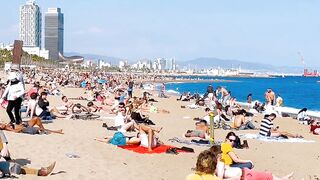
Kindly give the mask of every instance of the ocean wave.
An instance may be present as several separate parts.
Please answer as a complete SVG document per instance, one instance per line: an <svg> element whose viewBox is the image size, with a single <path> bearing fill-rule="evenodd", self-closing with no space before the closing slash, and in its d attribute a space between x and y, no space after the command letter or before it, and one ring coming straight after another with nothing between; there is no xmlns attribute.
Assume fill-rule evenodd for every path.
<svg viewBox="0 0 320 180"><path fill-rule="evenodd" d="M166 92L172 94L180 94L180 92L173 90L169 89L171 90L167 90Z"/></svg>
<svg viewBox="0 0 320 180"><path fill-rule="evenodd" d="M279 112L291 114L296 114L297 116L298 112L302 109L300 109L293 107L289 107L283 106L285 107L275 107ZM314 117L320 117L320 111L310 110L309 110L305 113L308 115ZM238 102L240 105L245 106L249 106L249 104L245 102Z"/></svg>

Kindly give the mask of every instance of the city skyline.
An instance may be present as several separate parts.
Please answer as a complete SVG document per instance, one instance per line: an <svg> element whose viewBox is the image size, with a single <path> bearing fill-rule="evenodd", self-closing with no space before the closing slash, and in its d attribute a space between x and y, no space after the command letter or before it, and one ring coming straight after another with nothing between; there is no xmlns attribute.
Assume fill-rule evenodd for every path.
<svg viewBox="0 0 320 180"><path fill-rule="evenodd" d="M99 54L133 60L144 58L167 57L175 57L177 61L194 59L200 57L215 57L225 59L237 59L242 61L255 62L294 66L303 66L297 51L301 51L308 66L317 66L320 58L318 47L320 40L320 22L317 18L320 14L318 9L320 2L313 0L308 1L286 0L279 2L274 0L268 1L255 1L245 0L240 2L226 1L221 2L215 1L203 1L199 3L188 1L155 1L151 2L139 0L134 2L128 1L109 1L105 2L97 1L78 1L77 3L58 0L47 1L39 0L37 2L43 12L50 7L60 7L68 18L65 19L65 52L73 51L83 53ZM19 6L25 4L26 0L17 0L13 2L5 2L0 9L1 14L0 19L2 23L0 33L0 42L9 43L18 38L17 28L19 12Z"/></svg>

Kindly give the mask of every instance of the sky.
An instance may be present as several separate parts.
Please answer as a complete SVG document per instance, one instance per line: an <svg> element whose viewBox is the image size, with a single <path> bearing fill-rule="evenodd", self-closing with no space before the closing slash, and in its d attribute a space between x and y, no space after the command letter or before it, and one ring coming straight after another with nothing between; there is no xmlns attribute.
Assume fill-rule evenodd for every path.
<svg viewBox="0 0 320 180"><path fill-rule="evenodd" d="M43 16L49 7L60 7L64 15L64 51L95 54L111 56L132 60L137 60L143 58L165 57L170 58L174 57L178 61L190 60L200 57L214 57L224 59L235 59L243 61L263 63L284 66L303 66L298 52L302 52L307 67L319 67L320 55L320 0L314 0L202 0L198 1L190 0L71 0L37 0L36 3L40 6ZM0 42L10 43L19 38L19 6L25 4L26 0L2 0L0 7Z"/></svg>

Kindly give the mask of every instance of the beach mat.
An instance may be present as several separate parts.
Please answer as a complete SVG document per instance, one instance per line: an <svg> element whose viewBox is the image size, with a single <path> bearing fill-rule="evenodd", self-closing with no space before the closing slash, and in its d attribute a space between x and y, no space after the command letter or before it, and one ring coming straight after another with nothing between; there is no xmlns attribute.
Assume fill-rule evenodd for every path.
<svg viewBox="0 0 320 180"><path fill-rule="evenodd" d="M288 139L280 137L269 137L261 136L257 134L243 134L239 135L239 137L249 139L254 139L267 142L278 142L295 143L312 143L316 141L310 140L306 140L302 138L288 138Z"/></svg>
<svg viewBox="0 0 320 180"><path fill-rule="evenodd" d="M152 151L148 151L148 148L143 147L139 145L128 145L124 146L118 146L118 147L141 154L155 154L166 153L166 151L170 148L174 148L174 146L165 145L161 145L152 149ZM178 153L183 152L187 152L182 150L177 150Z"/></svg>

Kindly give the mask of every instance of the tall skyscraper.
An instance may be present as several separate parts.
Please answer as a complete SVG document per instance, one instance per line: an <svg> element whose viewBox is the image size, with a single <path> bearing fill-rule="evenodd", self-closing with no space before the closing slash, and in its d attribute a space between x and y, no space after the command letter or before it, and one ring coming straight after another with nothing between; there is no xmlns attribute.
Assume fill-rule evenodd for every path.
<svg viewBox="0 0 320 180"><path fill-rule="evenodd" d="M59 58L59 53L63 55L63 48L64 20L63 12L62 14L60 8L48 8L48 12L46 12L45 17L45 49L50 51L49 52L49 59L56 60L60 59Z"/></svg>
<svg viewBox="0 0 320 180"><path fill-rule="evenodd" d="M34 0L28 0L26 4L20 7L20 31L19 29L20 38L23 42L23 46L34 47L41 47L41 14L40 9L38 5L36 5Z"/></svg>

